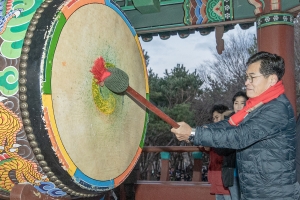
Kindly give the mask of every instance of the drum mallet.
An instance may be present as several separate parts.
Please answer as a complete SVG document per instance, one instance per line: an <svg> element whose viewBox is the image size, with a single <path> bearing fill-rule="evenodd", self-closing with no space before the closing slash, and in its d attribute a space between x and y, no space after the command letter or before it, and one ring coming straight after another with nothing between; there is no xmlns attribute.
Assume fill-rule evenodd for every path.
<svg viewBox="0 0 300 200"><path fill-rule="evenodd" d="M115 67L107 68L105 66L105 62L103 58L99 57L95 61L91 71L97 81L97 83L101 86L105 85L108 89L115 93L121 93L125 92L126 93L137 101L143 105L159 117L174 128L179 128L179 125L171 118L155 106L142 96L139 93L129 86L129 78L127 74L122 70Z"/></svg>

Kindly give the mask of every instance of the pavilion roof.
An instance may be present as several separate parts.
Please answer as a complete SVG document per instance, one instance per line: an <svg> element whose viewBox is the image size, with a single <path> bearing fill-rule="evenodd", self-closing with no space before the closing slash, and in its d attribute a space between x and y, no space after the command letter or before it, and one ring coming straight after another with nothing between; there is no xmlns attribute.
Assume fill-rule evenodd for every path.
<svg viewBox="0 0 300 200"><path fill-rule="evenodd" d="M220 26L224 26L224 32L234 28L237 23L243 29L247 29L252 26L253 26L257 16L262 12L265 6L265 2L262 0L206 0L114 0L120 7L123 10L139 36L145 41L151 41L154 36L158 36L164 40L170 38L170 36L177 35L182 38L186 38L191 34L198 32L202 35L207 35L216 29L215 27ZM277 6L278 12L284 12L296 15L300 10L300 4L299 0L281 0L277 5L273 4L272 6Z"/></svg>

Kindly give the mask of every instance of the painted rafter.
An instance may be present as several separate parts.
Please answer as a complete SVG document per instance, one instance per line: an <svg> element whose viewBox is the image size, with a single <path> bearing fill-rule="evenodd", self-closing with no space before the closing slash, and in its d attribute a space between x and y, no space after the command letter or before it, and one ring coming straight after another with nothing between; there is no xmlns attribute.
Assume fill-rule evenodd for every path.
<svg viewBox="0 0 300 200"><path fill-rule="evenodd" d="M265 5L263 0L248 0L248 2L254 6L255 6L255 10L254 11L255 15L257 15L263 12Z"/></svg>

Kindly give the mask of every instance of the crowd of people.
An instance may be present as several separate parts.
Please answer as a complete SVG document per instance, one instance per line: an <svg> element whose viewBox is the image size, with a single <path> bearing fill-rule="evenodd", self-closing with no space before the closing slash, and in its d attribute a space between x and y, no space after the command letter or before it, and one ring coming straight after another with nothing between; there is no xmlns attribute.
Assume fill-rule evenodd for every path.
<svg viewBox="0 0 300 200"><path fill-rule="evenodd" d="M208 180L211 184L211 193L216 195L216 200L240 200L239 183L237 175L236 160L236 149L220 148L216 148L204 147L209 153L209 159ZM243 109L245 105L248 98L245 92L239 91L233 96L232 101L232 106L233 110L230 110L226 105L220 104L214 105L211 111L212 119L214 123L216 123L222 120L227 119L227 120L234 114Z"/></svg>
<svg viewBox="0 0 300 200"><path fill-rule="evenodd" d="M246 78L245 80L246 92L241 91L236 93L233 98L232 103L233 110L229 110L225 105L215 105L211 112L214 123L196 127L195 132L189 125L184 122L178 122L179 128L172 128L171 130L176 136L178 140L190 142L197 146L203 146L210 156L210 161L208 171L208 180L211 184L211 194L215 195L217 200L261 200L265 199L280 200L296 200L300 199L300 186L297 180L296 167L300 166L300 157L296 156L296 119L292 105L284 93L285 89L282 80L285 70L284 60L280 56L266 52L258 52L249 58L247 62Z"/></svg>

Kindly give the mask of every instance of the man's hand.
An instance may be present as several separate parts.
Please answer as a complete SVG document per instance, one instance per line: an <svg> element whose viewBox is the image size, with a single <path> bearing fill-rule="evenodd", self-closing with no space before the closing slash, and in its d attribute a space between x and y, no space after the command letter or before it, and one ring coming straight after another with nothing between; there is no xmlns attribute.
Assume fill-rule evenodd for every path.
<svg viewBox="0 0 300 200"><path fill-rule="evenodd" d="M207 151L210 151L210 147L205 147L203 148Z"/></svg>
<svg viewBox="0 0 300 200"><path fill-rule="evenodd" d="M179 141L187 141L190 135L191 135L192 129L189 125L184 122L179 122L177 123L181 126L180 127L176 129L177 128L172 128L171 131L172 132L174 133Z"/></svg>

